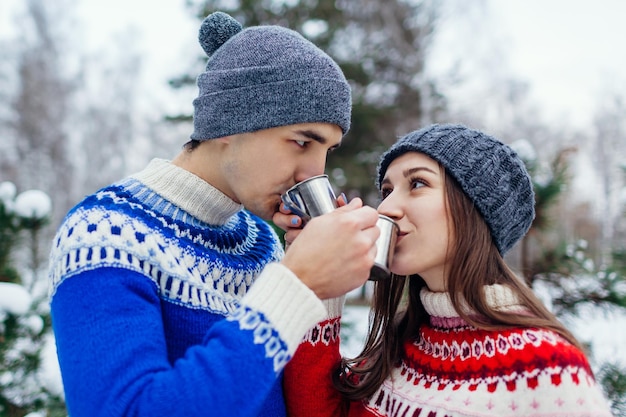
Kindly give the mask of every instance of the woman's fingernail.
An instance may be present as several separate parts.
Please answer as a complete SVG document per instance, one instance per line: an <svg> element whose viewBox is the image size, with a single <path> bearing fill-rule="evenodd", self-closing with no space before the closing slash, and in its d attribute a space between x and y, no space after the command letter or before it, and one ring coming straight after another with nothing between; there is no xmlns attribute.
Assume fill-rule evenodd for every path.
<svg viewBox="0 0 626 417"><path fill-rule="evenodd" d="M295 226L296 224L297 226L299 222L299 218L297 217L293 217L291 220L291 224Z"/></svg>
<svg viewBox="0 0 626 417"><path fill-rule="evenodd" d="M340 195L344 202L347 203L348 203L348 200L344 192L343 191Z"/></svg>

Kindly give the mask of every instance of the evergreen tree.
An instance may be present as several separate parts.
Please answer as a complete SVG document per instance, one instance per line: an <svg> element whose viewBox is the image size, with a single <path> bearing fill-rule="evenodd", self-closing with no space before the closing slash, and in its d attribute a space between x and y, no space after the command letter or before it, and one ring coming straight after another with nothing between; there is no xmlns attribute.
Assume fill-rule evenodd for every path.
<svg viewBox="0 0 626 417"><path fill-rule="evenodd" d="M577 239L572 242L557 240L557 244L551 244L551 239L541 239L554 230L555 222L553 217L554 207L568 187L570 179L568 172L569 164L568 157L573 150L568 148L559 151L547 168L541 166L533 152L518 146L517 150L524 161L531 175L535 192L536 204L536 217L528 234L522 242L522 269L525 280L536 292L547 298L553 312L564 321L587 314L589 308L607 311L616 311L626 312L626 251L624 247L615 247L612 253L612 263L596 265L588 253L588 243L583 239ZM598 366L596 377L601 384L610 402L615 415L623 415L626 410L626 367L618 361L606 361ZM623 217L626 221L626 207L622 207ZM534 250L529 250L532 244Z"/></svg>
<svg viewBox="0 0 626 417"><path fill-rule="evenodd" d="M49 385L42 373L44 365L43 350L50 338L50 319L47 309L47 295L40 287L37 279L40 268L38 257L39 232L48 224L50 212L50 200L47 195L37 190L26 191L16 196L16 188L11 182L2 182L0 186L0 417L17 417L41 415L54 416L63 416L67 415L60 393L50 389ZM30 278L26 269L15 265L30 263Z"/></svg>
<svg viewBox="0 0 626 417"><path fill-rule="evenodd" d="M373 206L378 198L374 188L375 172L380 153L396 141L398 135L406 133L440 117L447 105L445 98L439 93L436 83L426 77L424 68L439 16L440 3L436 2L391 0L383 2L376 0L350 1L320 0L315 2L303 1L276 2L243 0L235 2L225 2L217 0L202 0L189 2L199 20L217 10L229 13L245 27L263 24L278 24L298 31L332 56L340 65L352 87L353 107L352 126L341 147L329 155L327 169L331 182L350 197L359 196ZM195 75L184 74L169 83L174 89L195 84ZM191 115L175 115L168 118L173 121L190 120ZM202 71L206 56L200 58L196 73Z"/></svg>
<svg viewBox="0 0 626 417"><path fill-rule="evenodd" d="M570 177L568 173L569 165L568 156L574 151L569 148L560 150L547 167L543 167L534 156L534 152L528 153L517 148L531 175L535 192L536 206L536 216L527 235L522 242L522 256L521 267L525 278L530 287L535 287L538 281L552 289L554 297L551 301L557 315L576 314L578 307L591 303L597 306L611 308L615 307L626 309L626 293L623 289L626 278L626 270L621 262L620 248L614 251L613 263L604 265L596 265L587 253L588 245L584 239L577 239L572 242L557 241L554 245L551 239L544 238L554 229L555 223L553 209L568 188ZM593 285L586 284L593 281Z"/></svg>
<svg viewBox="0 0 626 417"><path fill-rule="evenodd" d="M600 370L598 376L612 405L612 410L616 416L622 416L626 415L626 364L615 362L609 362L602 365ZM621 189L621 215L616 236L617 245L612 249L612 262L607 271L610 277L609 279L621 286L622 292L617 294L618 300L620 296L623 304L624 285L626 287L626 241L624 240L626 229L626 186ZM624 177L624 184L626 184L626 165L622 165L622 173Z"/></svg>

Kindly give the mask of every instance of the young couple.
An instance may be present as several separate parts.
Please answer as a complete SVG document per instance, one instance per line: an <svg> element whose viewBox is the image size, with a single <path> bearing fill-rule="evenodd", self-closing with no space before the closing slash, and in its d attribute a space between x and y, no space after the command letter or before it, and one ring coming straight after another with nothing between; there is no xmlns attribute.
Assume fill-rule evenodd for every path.
<svg viewBox="0 0 626 417"><path fill-rule="evenodd" d="M378 211L355 199L301 227L298 217L280 208L280 195L296 183L324 172L327 152L339 146L351 122L350 86L333 59L294 31L274 26L243 27L228 15L217 12L204 19L198 39L209 57L205 71L198 78L199 95L194 102L194 131L181 152L172 161L155 159L142 171L89 195L70 211L57 232L50 257L51 311L69 415L74 416L384 416L522 416L610 416L580 345L506 266L501 256L525 235L534 217L534 197L530 179L521 161L507 146L481 132L457 125L433 125L405 136L382 156L378 179L382 200ZM400 227L390 279L377 282L372 325L363 353L353 360L339 357L338 329L344 294L366 282L376 253L378 212L393 218ZM265 220L271 220L286 230L287 253Z"/></svg>

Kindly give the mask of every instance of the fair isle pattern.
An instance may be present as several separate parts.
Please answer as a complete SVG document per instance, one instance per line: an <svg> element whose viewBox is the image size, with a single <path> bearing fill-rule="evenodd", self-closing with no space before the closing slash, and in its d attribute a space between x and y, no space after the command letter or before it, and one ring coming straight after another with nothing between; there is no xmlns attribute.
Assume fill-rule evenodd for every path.
<svg viewBox="0 0 626 417"><path fill-rule="evenodd" d="M500 333L494 335L494 337L486 335L483 340L476 339L472 341L464 340L460 342L454 339L451 344L447 339L434 341L431 339L422 339L416 343L416 347L420 350L436 359L453 361L458 360L465 361L471 359L479 360L483 355L487 358L492 358L497 354L502 355L506 355L511 349L520 350L524 349L526 344L531 344L535 347L539 347L543 343L547 343L552 346L556 346L557 342L557 337L555 333L546 330L530 329L524 329L519 332L515 332L510 334ZM466 331L471 331L471 326L464 326ZM451 330L441 330L445 333L449 333Z"/></svg>
<svg viewBox="0 0 626 417"><path fill-rule="evenodd" d="M325 346L329 346L332 343L339 343L340 331L340 317L337 318L329 319L322 322L318 323L309 330L304 337L303 342L307 342L314 346L322 342Z"/></svg>
<svg viewBox="0 0 626 417"><path fill-rule="evenodd" d="M405 341L395 366L372 395L362 400L348 401L334 386L331 376L336 371L340 357L339 344L324 344L318 335L328 322L323 323L308 336L308 340L298 350L285 369L284 387L289 415L296 417L324 416L367 417L611 417L611 412L607 402L593 377L589 364L583 352L559 335L548 330L533 328L520 328L484 330L471 326L457 313L447 293L433 293L423 290L419 296L430 319L417 329L415 338ZM525 312L512 289L503 285L493 285L483 288L486 300L491 307L500 311ZM348 373L347 378L356 377Z"/></svg>
<svg viewBox="0 0 626 417"><path fill-rule="evenodd" d="M187 307L204 309L224 315L235 311L241 299L264 266L282 257L282 251L275 234L266 223L245 211L239 211L222 226L213 226L202 222L166 200L135 179L129 179L103 189L86 199L70 213L57 233L50 259L51 295L64 280L91 269L106 267L122 268L140 273L150 278L158 288L162 298Z"/></svg>
<svg viewBox="0 0 626 417"><path fill-rule="evenodd" d="M266 357L273 359L273 366L276 373L280 372L285 366L291 357L288 351L288 346L282 340L274 328L264 316L264 315L245 306L241 306L231 315L226 318L229 321L237 321L241 330L253 331L254 339L254 343L258 345L263 345L265 349Z"/></svg>
<svg viewBox="0 0 626 417"><path fill-rule="evenodd" d="M406 342L404 360L364 406L375 415L396 416L543 416L606 416L606 404L594 380L583 354L559 336L549 331L534 329L519 329L496 332L479 330L469 326L453 329L432 328L426 325L421 329L421 342Z"/></svg>

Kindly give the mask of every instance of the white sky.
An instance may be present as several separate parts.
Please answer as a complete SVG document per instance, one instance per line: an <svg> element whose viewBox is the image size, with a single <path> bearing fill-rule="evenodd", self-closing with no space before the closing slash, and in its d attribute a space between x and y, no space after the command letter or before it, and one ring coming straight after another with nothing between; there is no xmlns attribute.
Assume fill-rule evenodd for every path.
<svg viewBox="0 0 626 417"><path fill-rule="evenodd" d="M626 38L626 25L622 22L626 15L626 2L619 0L494 0L463 2L459 0L449 0L450 5L464 8L449 20L436 54L439 67L444 68L446 63L461 58L464 66L474 66L472 75L487 81L495 76L506 76L529 84L531 98L548 117L564 118L577 127L589 126L592 112L597 109L600 101L611 90L626 95L626 52L621 44Z"/></svg>
<svg viewBox="0 0 626 417"><path fill-rule="evenodd" d="M185 0L167 0L163 1L143 0L78 0L81 5L77 14L82 17L82 21L86 27L86 45L93 50L107 47L115 36L130 31L138 31L140 51L145 53L144 74L150 82L145 85L150 89L152 85L167 88L166 82L168 77L179 75L202 53L197 38L199 22L184 5Z"/></svg>
<svg viewBox="0 0 626 417"><path fill-rule="evenodd" d="M548 110L556 115L563 111L583 119L595 108L607 90L614 88L626 94L626 51L622 43L626 40L626 2L619 0L509 0L490 2L496 13L502 16L502 29L510 33L512 38L510 64L515 73L531 82L534 95Z"/></svg>
<svg viewBox="0 0 626 417"><path fill-rule="evenodd" d="M448 4L468 10L450 21L443 36L440 65L444 68L447 59L460 59L467 63L477 60L477 76L491 77L496 70L530 84L532 98L548 116L569 117L578 127L589 124L590 112L597 107L598 101L607 90L616 89L626 95L626 53L620 43L626 39L626 1L614 0L449 0ZM111 46L121 34L134 32L139 35L138 49L144 54L144 88L153 94L160 90L167 91L167 77L182 74L201 51L196 40L199 23L184 6L184 0L153 1L149 0L76 0L76 15L85 32L80 34L85 47L93 51ZM15 9L21 0L0 0L0 37L7 34Z"/></svg>

